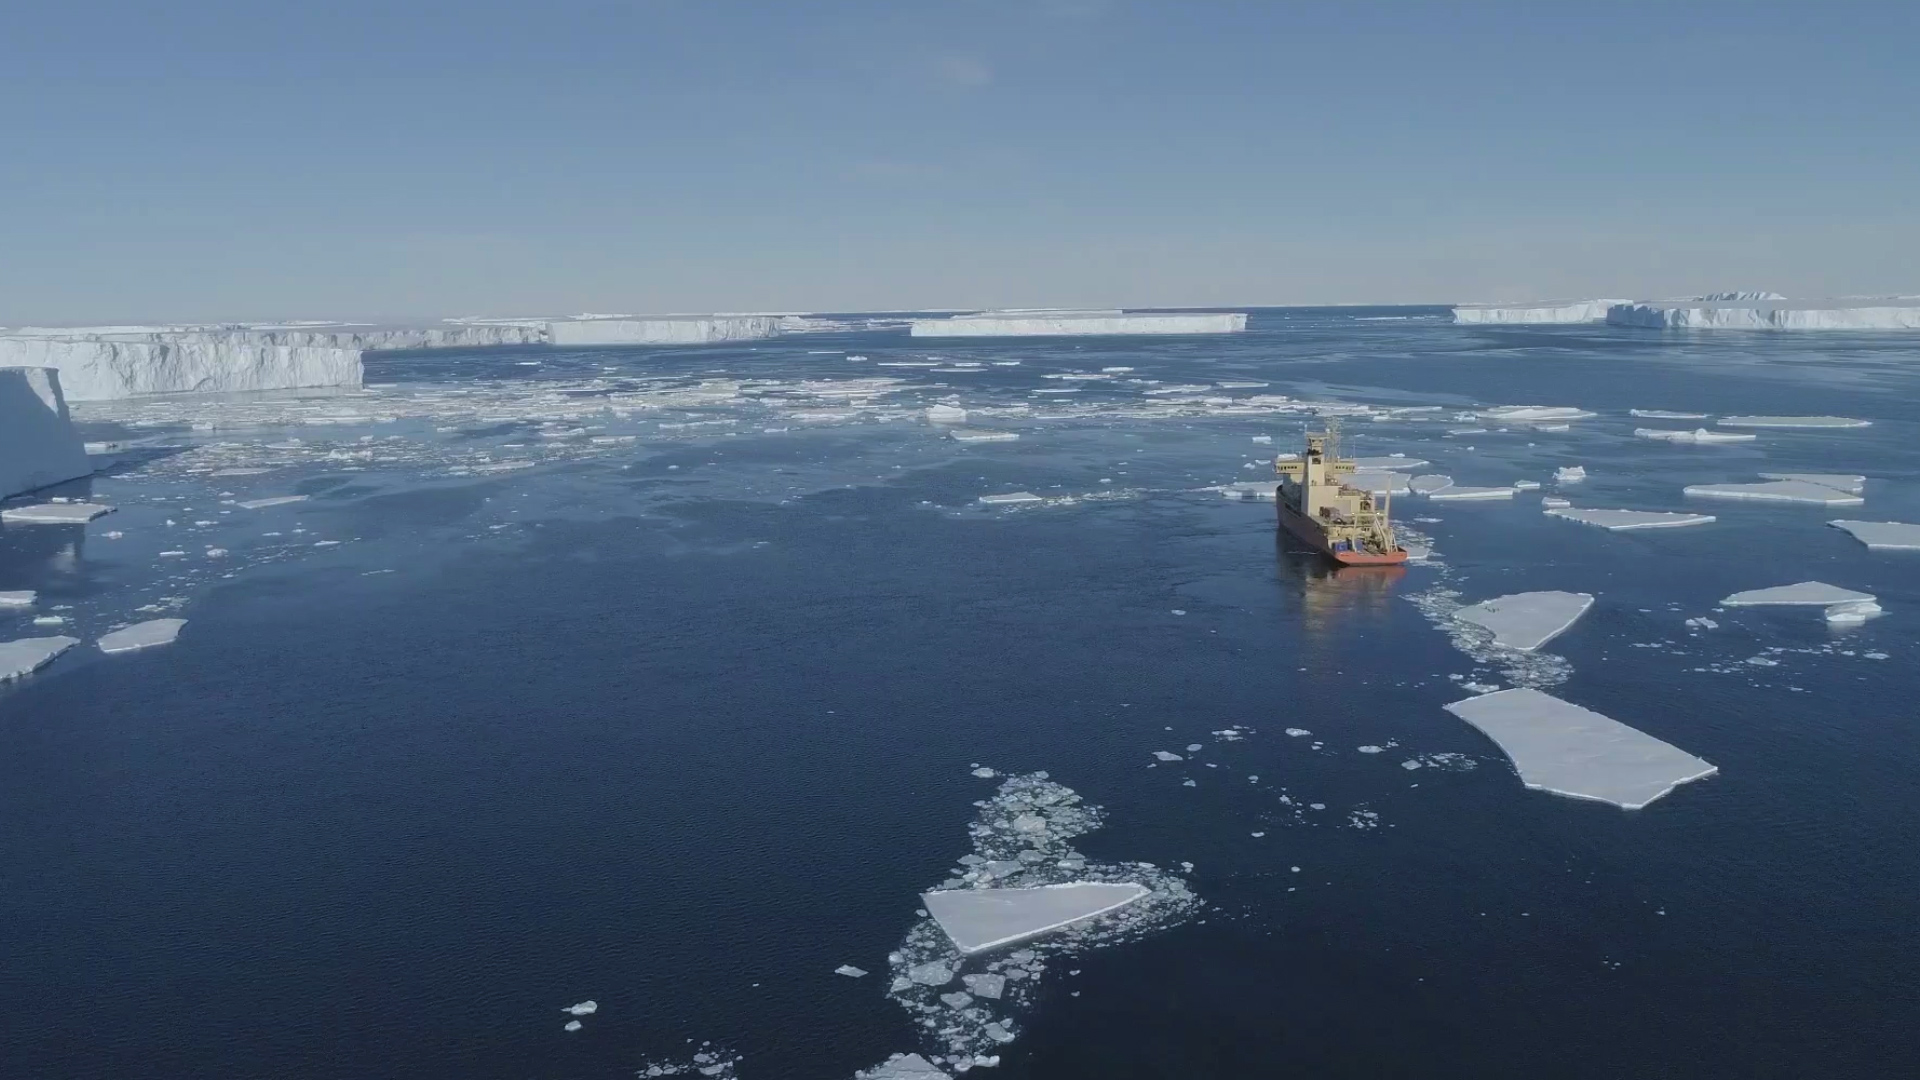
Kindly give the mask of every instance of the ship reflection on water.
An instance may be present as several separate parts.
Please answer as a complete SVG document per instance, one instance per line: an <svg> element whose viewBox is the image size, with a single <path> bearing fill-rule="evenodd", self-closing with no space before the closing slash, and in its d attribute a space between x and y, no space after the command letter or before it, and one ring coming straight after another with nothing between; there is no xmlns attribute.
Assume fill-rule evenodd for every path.
<svg viewBox="0 0 1920 1080"><path fill-rule="evenodd" d="M1405 565L1340 566L1291 537L1284 529L1276 529L1277 580L1285 591L1298 595L1305 629L1314 636L1339 628L1350 631L1362 624L1385 616L1392 597L1407 571Z"/></svg>

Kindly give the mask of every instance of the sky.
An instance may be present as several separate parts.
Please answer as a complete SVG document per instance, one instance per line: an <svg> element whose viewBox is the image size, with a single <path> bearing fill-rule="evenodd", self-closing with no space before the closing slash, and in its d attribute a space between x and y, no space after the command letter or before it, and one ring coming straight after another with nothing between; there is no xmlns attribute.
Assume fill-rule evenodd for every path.
<svg viewBox="0 0 1920 1080"><path fill-rule="evenodd" d="M363 2L71 1L14 6L0 41L0 326L115 321L1034 306L1216 306L1669 296L1768 288L1795 296L1920 293L1920 4L1835 2L1491 3L1078 0Z"/></svg>

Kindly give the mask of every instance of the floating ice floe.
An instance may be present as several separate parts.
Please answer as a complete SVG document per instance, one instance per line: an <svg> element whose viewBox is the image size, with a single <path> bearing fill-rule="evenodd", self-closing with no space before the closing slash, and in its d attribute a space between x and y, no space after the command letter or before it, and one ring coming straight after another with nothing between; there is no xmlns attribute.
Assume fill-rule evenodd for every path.
<svg viewBox="0 0 1920 1080"><path fill-rule="evenodd" d="M1420 468L1429 465L1428 461L1403 455L1363 457L1353 460L1358 472L1393 472Z"/></svg>
<svg viewBox="0 0 1920 1080"><path fill-rule="evenodd" d="M1450 476L1435 474L1425 474L1412 477L1407 484L1412 494L1429 496L1437 492L1452 487L1454 482Z"/></svg>
<svg viewBox="0 0 1920 1080"><path fill-rule="evenodd" d="M969 443L1005 442L1016 441L1021 437L1017 432L982 429L956 428L949 431L949 435L954 441Z"/></svg>
<svg viewBox="0 0 1920 1080"><path fill-rule="evenodd" d="M928 421L935 423L963 423L967 420L968 414L967 410L960 407L943 404L936 404L928 407L925 411Z"/></svg>
<svg viewBox="0 0 1920 1080"><path fill-rule="evenodd" d="M1012 505L1037 503L1045 501L1042 497L1029 492L1018 492L984 495L978 497L978 502L985 505Z"/></svg>
<svg viewBox="0 0 1920 1080"><path fill-rule="evenodd" d="M1578 483L1587 479L1587 473L1584 467L1576 465L1557 468L1554 480L1560 484Z"/></svg>
<svg viewBox="0 0 1920 1080"><path fill-rule="evenodd" d="M239 508L251 510L261 509L307 501L310 496L304 495L292 495L249 500L236 503Z"/></svg>
<svg viewBox="0 0 1920 1080"><path fill-rule="evenodd" d="M1829 416L1727 416L1716 421L1722 427L1773 428L1853 429L1871 426L1871 421L1853 418Z"/></svg>
<svg viewBox="0 0 1920 1080"><path fill-rule="evenodd" d="M11 608L23 608L32 606L36 602L37 592L30 590L22 591L0 591L0 609Z"/></svg>
<svg viewBox="0 0 1920 1080"><path fill-rule="evenodd" d="M1155 751L1154 755L1157 760L1161 762L1171 762L1185 760L1180 754L1164 751Z"/></svg>
<svg viewBox="0 0 1920 1080"><path fill-rule="evenodd" d="M1482 627L1493 633L1495 645L1527 652L1537 649L1569 628L1589 610L1595 598L1589 594L1557 591L1541 591L1509 595L1488 600L1453 612L1455 619Z"/></svg>
<svg viewBox="0 0 1920 1080"><path fill-rule="evenodd" d="M1402 473L1365 470L1358 470L1342 481L1345 486L1377 495L1393 495L1407 493L1410 477L1406 474Z"/></svg>
<svg viewBox="0 0 1920 1080"><path fill-rule="evenodd" d="M1634 435L1639 438L1672 442L1702 444L1748 442L1757 439L1756 435L1727 432L1718 432L1700 428L1693 431L1639 428L1634 430Z"/></svg>
<svg viewBox="0 0 1920 1080"><path fill-rule="evenodd" d="M1629 409L1629 415L1637 418L1671 420L1691 420L1706 419L1709 414L1660 410L1638 409Z"/></svg>
<svg viewBox="0 0 1920 1080"><path fill-rule="evenodd" d="M1690 485L1683 488L1683 494L1694 497L1801 503L1829 506L1845 506L1862 505L1864 497L1818 484L1795 480L1778 480L1745 484L1712 484Z"/></svg>
<svg viewBox="0 0 1920 1080"><path fill-rule="evenodd" d="M884 1062L871 1068L856 1073L855 1080L950 1080L950 1074L936 1067L918 1053L894 1055Z"/></svg>
<svg viewBox="0 0 1920 1080"><path fill-rule="evenodd" d="M850 965L842 965L834 969L834 973L845 977L857 979L865 976L869 973L863 969Z"/></svg>
<svg viewBox="0 0 1920 1080"><path fill-rule="evenodd" d="M1826 607L1850 603L1873 602L1878 599L1872 594L1851 590L1815 581L1809 581L1794 584L1739 592L1723 599L1720 605L1730 607L1755 606L1815 606Z"/></svg>
<svg viewBox="0 0 1920 1080"><path fill-rule="evenodd" d="M1253 500L1272 500L1277 498L1277 483L1270 481L1250 481L1248 482L1236 482L1222 485L1219 489L1224 497L1232 499Z"/></svg>
<svg viewBox="0 0 1920 1080"><path fill-rule="evenodd" d="M1717 767L1674 746L1607 717L1533 689L1520 688L1494 692L1449 704L1446 709L1490 737L1513 763L1526 788L1609 803L1626 809L1641 809L1682 784L1715 775Z"/></svg>
<svg viewBox="0 0 1920 1080"><path fill-rule="evenodd" d="M0 521L10 524L84 524L112 512L114 507L90 503L46 503L0 510Z"/></svg>
<svg viewBox="0 0 1920 1080"><path fill-rule="evenodd" d="M188 620L177 618L162 618L141 622L103 635L97 642L97 646L103 653L112 654L127 652L173 643Z"/></svg>
<svg viewBox="0 0 1920 1080"><path fill-rule="evenodd" d="M1824 613L1825 620L1831 625L1856 625L1885 613L1880 605L1873 601L1854 601L1834 605L1826 609Z"/></svg>
<svg viewBox="0 0 1920 1080"><path fill-rule="evenodd" d="M1830 488L1852 494L1863 494L1867 478L1859 475L1845 474L1763 472L1759 474L1764 480L1803 482Z"/></svg>
<svg viewBox="0 0 1920 1080"><path fill-rule="evenodd" d="M563 1025L563 1030L570 1033L582 1030L583 1026L582 1022L576 1019L569 1021Z"/></svg>
<svg viewBox="0 0 1920 1080"><path fill-rule="evenodd" d="M53 636L38 638L28 638L0 643L0 682L15 680L40 670L66 651L79 643L78 639L64 636Z"/></svg>
<svg viewBox="0 0 1920 1080"><path fill-rule="evenodd" d="M969 955L1027 940L1121 909L1145 897L1149 891L1145 886L1129 883L1076 882L1035 887L948 890L922 894L922 903L963 955Z"/></svg>
<svg viewBox="0 0 1920 1080"><path fill-rule="evenodd" d="M561 1009L562 1012L575 1016L591 1015L597 1012L598 1006L597 1001L590 999Z"/></svg>
<svg viewBox="0 0 1920 1080"><path fill-rule="evenodd" d="M1622 531L1684 527L1712 523L1717 519L1711 515L1670 512L1657 512L1611 509L1575 509L1564 505L1564 501L1562 506L1546 508L1546 515L1614 531Z"/></svg>
<svg viewBox="0 0 1920 1080"><path fill-rule="evenodd" d="M1570 500L1562 497L1552 496L1542 497L1542 506L1548 510L1567 508L1571 506Z"/></svg>
<svg viewBox="0 0 1920 1080"><path fill-rule="evenodd" d="M1427 497L1436 501L1478 501L1510 499L1515 495L1515 489L1511 487L1479 487L1451 486L1429 493Z"/></svg>
<svg viewBox="0 0 1920 1080"><path fill-rule="evenodd" d="M1897 551L1920 551L1920 525L1892 522L1874 522L1847 520L1833 520L1829 525L1846 531L1870 550ZM4 606L4 594L0 594L0 606Z"/></svg>
<svg viewBox="0 0 1920 1080"><path fill-rule="evenodd" d="M1596 413L1575 407L1525 406L1501 406L1478 411L1478 415L1482 420L1499 423L1521 423L1528 424L1551 423L1595 417Z"/></svg>

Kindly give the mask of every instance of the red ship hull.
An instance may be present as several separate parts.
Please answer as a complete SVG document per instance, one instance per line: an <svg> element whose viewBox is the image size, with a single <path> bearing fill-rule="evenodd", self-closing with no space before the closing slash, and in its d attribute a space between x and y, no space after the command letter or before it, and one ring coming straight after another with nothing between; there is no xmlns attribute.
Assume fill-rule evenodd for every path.
<svg viewBox="0 0 1920 1080"><path fill-rule="evenodd" d="M1405 550L1399 549L1386 553L1373 553L1354 551L1335 550L1319 526L1290 505L1284 497L1276 499L1279 522L1291 535L1329 559L1343 566L1385 566L1403 564L1409 556Z"/></svg>

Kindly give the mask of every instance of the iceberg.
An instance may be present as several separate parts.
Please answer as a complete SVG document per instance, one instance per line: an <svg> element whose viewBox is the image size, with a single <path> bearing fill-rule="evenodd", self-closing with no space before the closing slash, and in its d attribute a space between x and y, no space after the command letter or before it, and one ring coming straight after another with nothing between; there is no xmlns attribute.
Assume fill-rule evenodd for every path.
<svg viewBox="0 0 1920 1080"><path fill-rule="evenodd" d="M1829 607L1842 604L1875 602L1878 598L1872 594L1854 591L1815 581L1808 581L1789 585L1745 591L1728 596L1721 601L1722 606L1732 607L1753 606L1812 606Z"/></svg>
<svg viewBox="0 0 1920 1080"><path fill-rule="evenodd" d="M51 367L0 367L0 499L90 475L93 471L85 446L72 424L59 372Z"/></svg>
<svg viewBox="0 0 1920 1080"><path fill-rule="evenodd" d="M917 318L911 321L909 332L911 337L1004 337L1110 335L1188 335L1234 333L1246 330L1246 313L1169 312L1131 312L1116 310L1023 310L991 311L940 318Z"/></svg>
<svg viewBox="0 0 1920 1080"><path fill-rule="evenodd" d="M103 653L113 654L133 651L173 643L187 620L178 618L160 618L146 621L114 631L102 636L96 644Z"/></svg>
<svg viewBox="0 0 1920 1080"><path fill-rule="evenodd" d="M765 339L779 332L779 319L772 316L736 315L685 315L611 319L584 319L546 323L547 341L556 346L682 345Z"/></svg>
<svg viewBox="0 0 1920 1080"><path fill-rule="evenodd" d="M964 423L967 418L967 411L963 408L945 404L935 404L928 407L925 412L928 420L933 423Z"/></svg>
<svg viewBox="0 0 1920 1080"><path fill-rule="evenodd" d="M113 511L114 507L89 503L48 503L0 509L0 522L11 524L51 524L62 525L85 524Z"/></svg>
<svg viewBox="0 0 1920 1080"><path fill-rule="evenodd" d="M1607 509L1576 509L1569 507L1549 507L1545 512L1551 516L1612 531L1624 531L1695 526L1714 522L1716 518L1711 515Z"/></svg>
<svg viewBox="0 0 1920 1080"><path fill-rule="evenodd" d="M1024 888L942 890L922 894L923 905L964 956L1036 937L1122 908L1148 895L1149 888L1135 883L1075 882Z"/></svg>
<svg viewBox="0 0 1920 1080"><path fill-rule="evenodd" d="M1818 484L1795 480L1781 480L1746 484L1717 484L1689 485L1683 488L1683 495L1699 497L1816 504L1830 506L1848 506L1864 504L1863 497Z"/></svg>
<svg viewBox="0 0 1920 1080"><path fill-rule="evenodd" d="M1836 520L1828 522L1830 526L1846 531L1870 550L1895 551L1920 551L1920 525L1892 522L1873 522L1850 520Z"/></svg>
<svg viewBox="0 0 1920 1080"><path fill-rule="evenodd" d="M1693 431L1638 428L1633 431L1635 436L1643 439L1660 440L1678 443L1690 443L1701 444L1747 442L1757 440L1757 435L1737 433L1712 431L1702 428Z"/></svg>
<svg viewBox="0 0 1920 1080"><path fill-rule="evenodd" d="M1685 783L1715 775L1718 767L1643 732L1537 690L1522 688L1494 692L1449 704L1444 708L1490 737L1511 760L1526 788L1608 803L1626 809L1641 809Z"/></svg>
<svg viewBox="0 0 1920 1080"><path fill-rule="evenodd" d="M1722 427L1849 429L1870 427L1871 421L1853 418L1830 416L1727 416L1716 422Z"/></svg>
<svg viewBox="0 0 1920 1080"><path fill-rule="evenodd" d="M0 683L20 679L41 669L67 650L79 644L78 639L64 636L29 638L0 643Z"/></svg>
<svg viewBox="0 0 1920 1080"><path fill-rule="evenodd" d="M0 366L17 365L57 368L70 401L110 400L145 394L254 391L312 387L360 387L363 374L360 349L262 344L241 335L188 333L173 335L42 337L0 337Z"/></svg>
<svg viewBox="0 0 1920 1080"><path fill-rule="evenodd" d="M1853 494L1863 494L1866 480L1865 476L1845 474L1801 473L1783 473L1763 472L1758 475L1767 480L1805 482Z"/></svg>
<svg viewBox="0 0 1920 1080"><path fill-rule="evenodd" d="M1611 306L1626 302L1618 299L1590 299L1586 300L1550 300L1508 304L1464 304L1455 306L1452 313L1454 323L1464 325L1560 325L1605 323Z"/></svg>
<svg viewBox="0 0 1920 1080"><path fill-rule="evenodd" d="M1558 468L1554 478L1557 484L1565 484L1582 482L1587 479L1587 473L1583 466L1576 465Z"/></svg>
<svg viewBox="0 0 1920 1080"><path fill-rule="evenodd" d="M575 1016L591 1015L597 1012L598 1008L597 1001L590 999L561 1009L562 1012Z"/></svg>
<svg viewBox="0 0 1920 1080"><path fill-rule="evenodd" d="M1920 297L1907 296L1874 298L1788 299L1776 293L1718 293L1685 300L1645 301L1615 304L1606 313L1605 321L1611 326L1674 329L1818 330L1873 330L1920 329Z"/></svg>
<svg viewBox="0 0 1920 1080"><path fill-rule="evenodd" d="M1540 591L1503 596L1457 610L1452 616L1457 620L1485 628L1493 633L1495 645L1522 651L1534 651L1564 632L1589 610L1595 600L1591 594L1556 591Z"/></svg>

